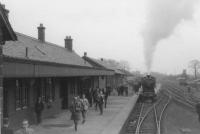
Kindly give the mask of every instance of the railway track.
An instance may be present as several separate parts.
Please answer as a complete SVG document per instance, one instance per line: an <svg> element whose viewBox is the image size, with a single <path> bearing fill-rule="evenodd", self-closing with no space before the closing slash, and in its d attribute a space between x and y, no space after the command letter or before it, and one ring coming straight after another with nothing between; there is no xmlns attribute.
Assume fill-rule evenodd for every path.
<svg viewBox="0 0 200 134"><path fill-rule="evenodd" d="M170 94L172 97L173 95L173 98L180 101L189 106L189 105L194 107L196 104L197 103L189 99L185 96L183 92L177 91L179 90L181 90L173 87L171 87L165 86L165 91L167 91L169 95Z"/></svg>
<svg viewBox="0 0 200 134"><path fill-rule="evenodd" d="M179 93L177 94L182 94L184 97L185 98L190 102L195 104L199 102L200 100L200 98L196 97L191 94L188 94L187 90L188 92L188 89L187 88L179 86L180 85L174 84L165 84L165 87L169 87L170 88L174 90L172 91Z"/></svg>
<svg viewBox="0 0 200 134"><path fill-rule="evenodd" d="M166 85L162 88L166 89L161 92L160 93L158 100L153 104L147 103L143 103L137 102L135 107L130 115L128 120L123 127L124 131L121 131L121 134L162 134L162 124L163 116L168 105L171 101L172 100L180 103L188 107L192 110L196 110L195 109L196 102L193 101L185 97L184 92L183 94L183 89L179 88L175 86L169 85L171 86Z"/></svg>
<svg viewBox="0 0 200 134"><path fill-rule="evenodd" d="M196 108L195 110L195 106L197 103L186 97L185 96L183 92L181 92L182 89L175 87L177 88L170 86L166 86L165 84L164 90L165 88L164 93L168 94L172 96L174 101L187 107L192 111L195 112Z"/></svg>
<svg viewBox="0 0 200 134"><path fill-rule="evenodd" d="M153 104L149 103L143 103L137 102L129 117L127 121L124 125L123 130L119 133L124 134L160 134L161 132L161 123L163 118L162 117L165 110L170 101L171 98L166 95L162 94L161 94L158 100L158 101Z"/></svg>
<svg viewBox="0 0 200 134"><path fill-rule="evenodd" d="M171 100L171 96L166 96L167 98L162 100L158 105L154 105L154 108L155 114L157 117L157 126L158 130L157 128L157 134L161 134L161 129L162 131L161 127L161 123L163 119L163 115L167 107Z"/></svg>
<svg viewBox="0 0 200 134"><path fill-rule="evenodd" d="M167 107L171 99L171 97L167 96L163 95L165 96L163 96L154 104L144 113L146 114L141 114L141 116L137 126L136 133L134 134L161 134L161 125L163 114Z"/></svg>

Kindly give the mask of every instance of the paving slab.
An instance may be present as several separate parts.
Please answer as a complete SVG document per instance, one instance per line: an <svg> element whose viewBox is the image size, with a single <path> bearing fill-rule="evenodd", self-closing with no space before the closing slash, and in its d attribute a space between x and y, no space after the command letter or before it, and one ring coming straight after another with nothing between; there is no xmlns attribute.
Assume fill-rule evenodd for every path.
<svg viewBox="0 0 200 134"><path fill-rule="evenodd" d="M88 113L87 114L86 122L83 124L79 123L77 133L74 129L73 121L71 119L70 121L71 113L68 111L64 111L60 114L50 117L52 118L44 119L41 125L34 125L30 126L34 129L35 133L36 134L103 134L109 133L116 134L114 133L119 134L118 133L126 120L134 104L134 103L137 99L137 95L133 95L133 96L126 97L120 96L110 96L108 100L108 104L106 109L104 109L104 111L103 115L98 114L101 112L95 110L94 108L90 108Z"/></svg>

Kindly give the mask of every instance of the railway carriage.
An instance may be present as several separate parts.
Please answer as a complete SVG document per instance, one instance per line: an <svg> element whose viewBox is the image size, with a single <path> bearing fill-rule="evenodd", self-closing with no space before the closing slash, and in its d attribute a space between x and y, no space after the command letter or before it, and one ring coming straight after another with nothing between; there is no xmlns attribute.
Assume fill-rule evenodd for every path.
<svg viewBox="0 0 200 134"><path fill-rule="evenodd" d="M156 89L156 81L155 77L151 76L152 75L148 75L144 77L141 79L141 85L142 91L140 95L140 97L139 95L141 101L144 102L148 100L152 100L150 101L153 102L156 100L155 87Z"/></svg>

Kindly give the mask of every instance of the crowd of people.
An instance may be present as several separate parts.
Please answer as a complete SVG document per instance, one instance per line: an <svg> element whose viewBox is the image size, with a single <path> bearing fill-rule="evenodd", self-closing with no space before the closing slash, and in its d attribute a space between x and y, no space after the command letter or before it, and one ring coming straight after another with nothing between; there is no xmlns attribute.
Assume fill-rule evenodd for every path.
<svg viewBox="0 0 200 134"><path fill-rule="evenodd" d="M83 93L81 99L79 96L75 96L70 107L71 114L71 118L74 122L75 130L76 132L78 128L78 123L81 119L81 115L82 117L82 124L84 124L86 120L86 115L89 107L93 107L94 106L96 111L98 111L99 108L100 114L101 115L103 115L103 110L105 106L106 109L107 104L107 100L110 93L110 92L107 87L107 89L101 89L97 88L94 90L89 89L89 93L84 94ZM86 97L87 94L87 99Z"/></svg>
<svg viewBox="0 0 200 134"><path fill-rule="evenodd" d="M71 120L73 120L75 128L75 131L77 131L79 122L82 118L82 123L83 125L86 121L86 117L89 107L94 107L95 111L100 112L100 113L98 114L103 115L103 111L107 106L107 99L111 92L111 88L107 87L108 88L102 89L99 88L86 90L89 92L82 93L81 96L74 96L72 103L70 107L71 116ZM38 97L38 98L35 104L35 108L36 118L37 124L40 124L42 121L42 113L44 109L44 103L41 97ZM26 119L22 121L22 127L15 133L20 134L34 134L33 129L29 128L29 123ZM15 132L11 129L8 128L9 124L8 119L4 121L2 130L2 134L12 134Z"/></svg>
<svg viewBox="0 0 200 134"><path fill-rule="evenodd" d="M120 85L122 86L117 87L117 90L118 96L124 96L124 92L126 97L127 95L128 97L128 87L124 85Z"/></svg>

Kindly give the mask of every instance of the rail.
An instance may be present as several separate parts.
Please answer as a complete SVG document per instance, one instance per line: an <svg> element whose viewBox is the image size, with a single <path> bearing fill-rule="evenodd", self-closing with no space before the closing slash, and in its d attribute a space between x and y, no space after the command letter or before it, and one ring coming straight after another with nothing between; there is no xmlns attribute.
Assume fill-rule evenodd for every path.
<svg viewBox="0 0 200 134"><path fill-rule="evenodd" d="M151 133L155 134L155 131L158 134L160 134L161 130L161 123L163 114L167 107L171 99L171 97L168 97L167 102L165 102L166 100L167 99L163 100L163 98L160 99L154 104L150 107L149 107L145 113L142 108L142 111L141 109L140 115L135 134L140 134L140 132L145 133L146 130L148 134L150 132L153 132ZM153 117L155 121L155 129L157 130L152 129L142 128L142 124L143 125L145 124L145 120L150 116L152 120ZM158 105L162 103L160 102L163 102L164 100L164 106L162 105L163 107L160 106L160 107ZM161 112L159 113L157 109L158 107L159 109L161 107ZM160 114L159 116L157 115Z"/></svg>
<svg viewBox="0 0 200 134"><path fill-rule="evenodd" d="M176 93L173 89L172 91L169 87L165 89L167 90L166 91L173 96L174 96L174 99L182 100L180 101L189 106L194 106L196 103L188 99L183 95L179 94L177 94L177 91Z"/></svg>
<svg viewBox="0 0 200 134"><path fill-rule="evenodd" d="M173 99L184 105L193 109L194 112L195 110L195 103L186 99L182 96L181 95L177 95L177 94L168 89L165 91L172 96L173 96Z"/></svg>
<svg viewBox="0 0 200 134"><path fill-rule="evenodd" d="M163 115L163 114L170 102L172 97L170 96L169 95L169 99L168 99L166 104L164 106L160 114L159 119L156 120L158 120L157 124L158 128L157 131L158 129L157 134L161 134L161 122L163 118L162 119ZM156 112L156 107L155 110Z"/></svg>

